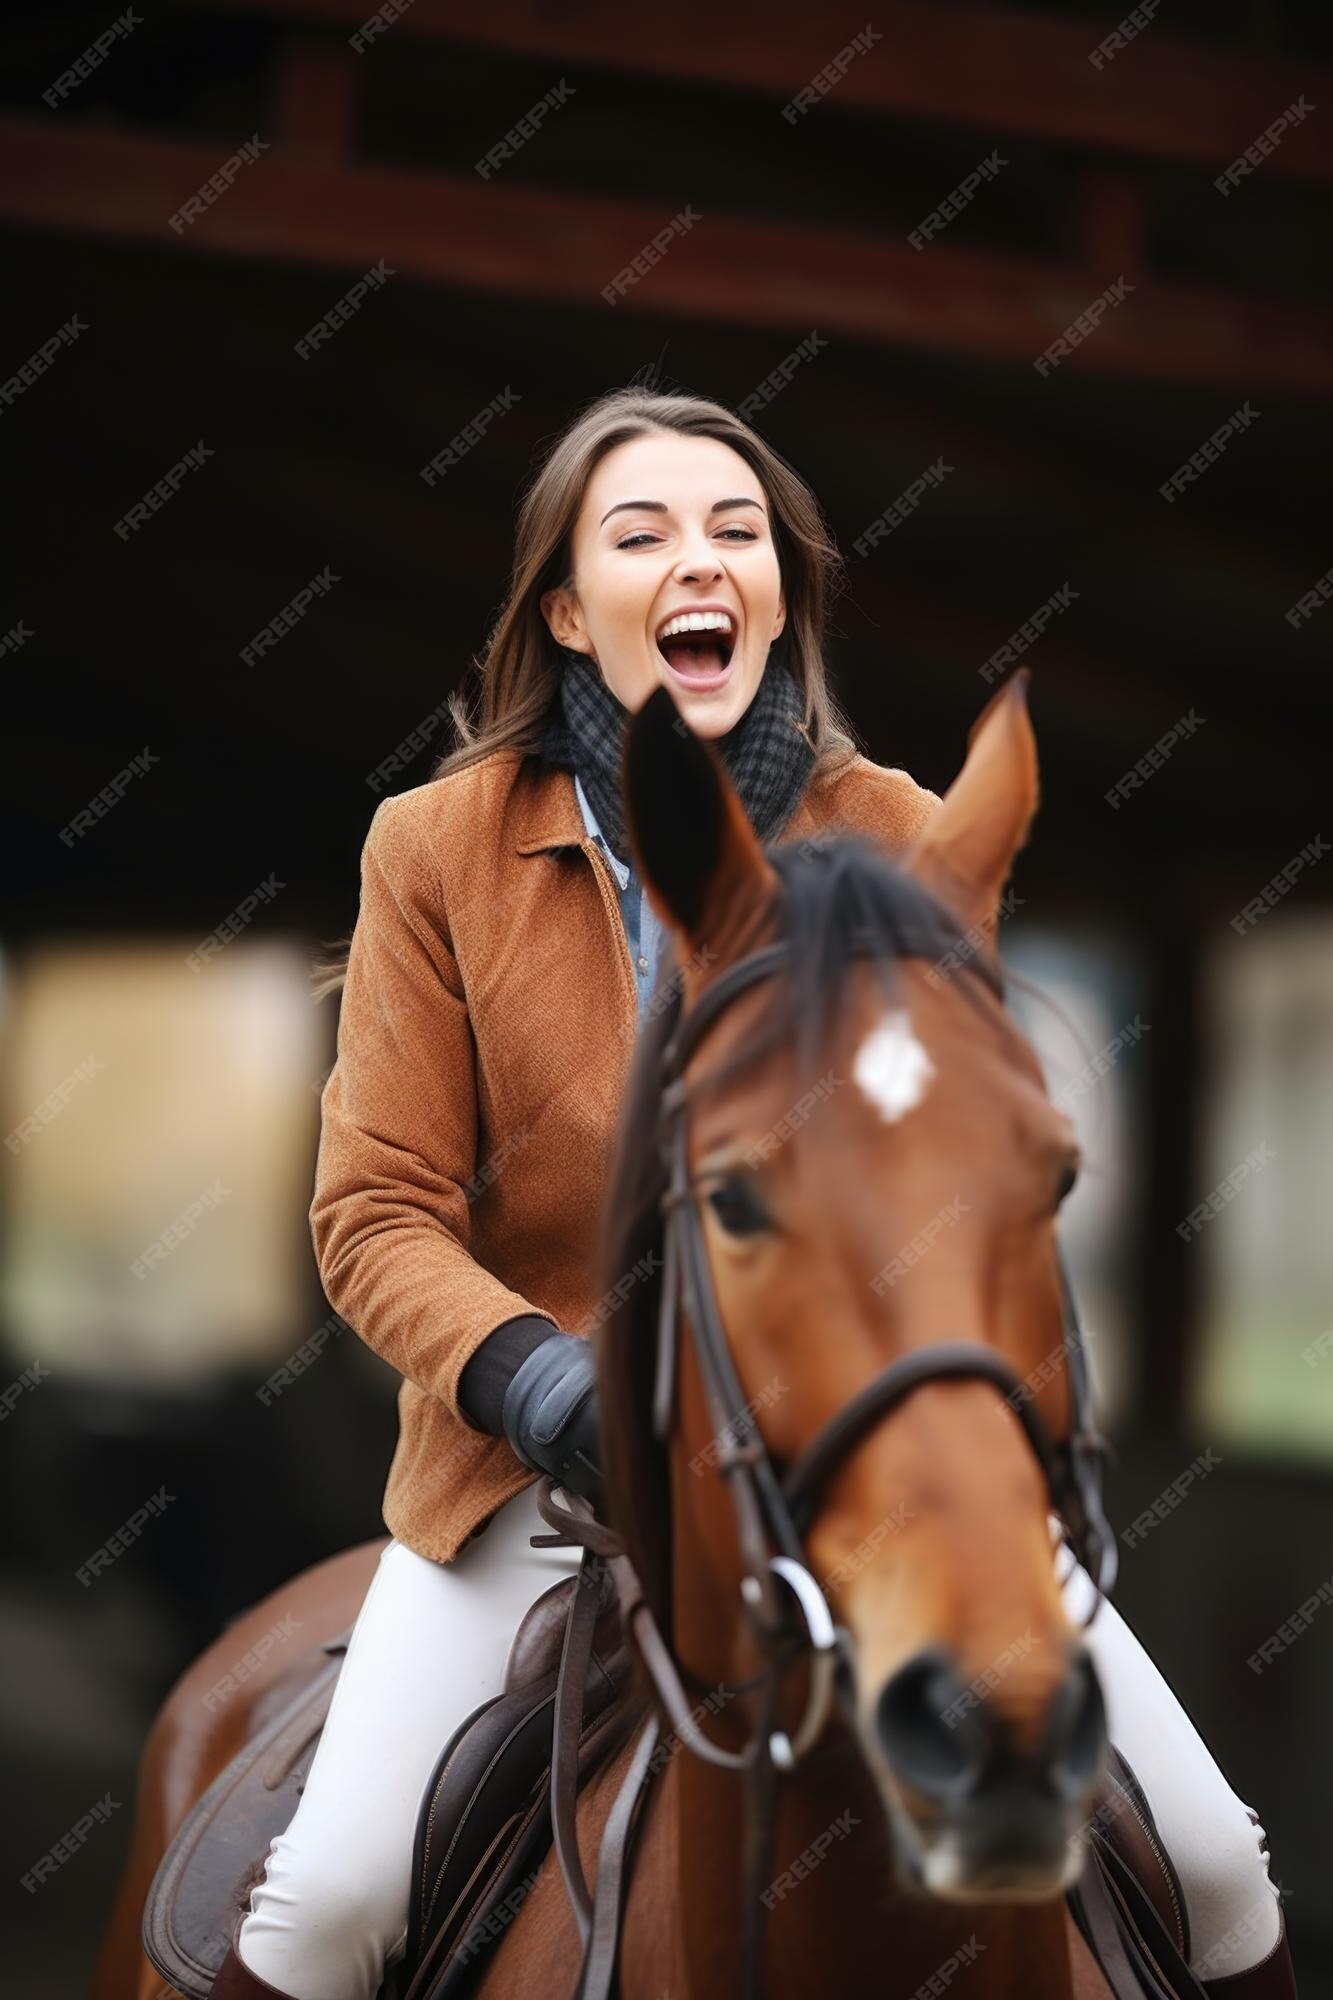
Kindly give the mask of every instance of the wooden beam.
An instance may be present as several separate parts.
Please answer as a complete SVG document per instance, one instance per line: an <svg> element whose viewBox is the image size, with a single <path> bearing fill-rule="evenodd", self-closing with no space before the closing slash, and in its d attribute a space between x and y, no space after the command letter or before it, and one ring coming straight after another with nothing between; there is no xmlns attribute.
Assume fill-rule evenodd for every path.
<svg viewBox="0 0 1333 2000"><path fill-rule="evenodd" d="M275 79L276 132L285 149L332 162L350 161L357 147L364 69L348 46L322 35L302 32L284 36L278 55Z"/></svg>
<svg viewBox="0 0 1333 2000"><path fill-rule="evenodd" d="M1157 18L1108 54L1097 54L1108 30L1097 24L1027 9L921 0L896 0L873 15L874 42L790 122L795 140L825 117L853 110L966 128L988 136L1014 135L1077 148L1179 161L1216 176L1305 92L1313 109L1333 95L1333 67L1182 37ZM505 0L503 7L464 9L454 0L412 0L400 17L383 28L383 38L430 40L481 47L509 57L678 80L698 89L770 97L775 117L838 58L843 35L818 10L721 8L712 0L678 0L669 11L627 13L617 0L582 0L578 7L554 8L548 0ZM374 0L186 0L196 11L235 12L356 33L375 12ZM1333 182L1333 123L1317 116L1289 129L1261 167L1265 178ZM360 60L373 63L379 39L364 43Z"/></svg>
<svg viewBox="0 0 1333 2000"><path fill-rule="evenodd" d="M1092 274L1031 259L930 245L925 254L863 232L708 212L667 232L674 218L656 205L424 173L341 167L285 154L276 142L211 190L226 160L226 142L166 139L85 122L59 129L52 122L18 115L0 118L0 219L27 228L153 247L167 254L237 257L342 273L383 261L417 281L604 313L773 329L795 342L811 333L1009 361L1026 369L1123 275L1127 294L1042 375L1053 399L1071 373L1100 373L1320 397L1333 395L1333 309L1268 301L1106 269ZM181 224L181 204L202 191L205 204Z"/></svg>
<svg viewBox="0 0 1333 2000"><path fill-rule="evenodd" d="M1109 786L1155 742L1167 726L1199 699L1199 675L1181 661L1148 645L1134 671L1095 630L1054 623L1026 657L1051 737L1086 759L1100 762ZM882 579L853 564L850 604L841 605L842 649L866 649L865 624L879 628L892 661L892 683L913 682L915 700L958 702L978 712L1000 682L988 683L976 671L1002 641L993 615L976 608L971 591L951 599L918 586L908 574ZM1240 702L1220 699L1207 716L1209 776L1239 797L1256 787L1272 805L1326 786L1326 764L1320 744L1283 725L1281 716L1266 717L1262 728L1245 719Z"/></svg>
<svg viewBox="0 0 1333 2000"><path fill-rule="evenodd" d="M1113 167L1100 160L1086 163L1078 172L1078 191L1074 220L1085 266L1090 269L1107 268L1130 271L1147 267L1147 216L1143 189L1132 172L1119 165Z"/></svg>

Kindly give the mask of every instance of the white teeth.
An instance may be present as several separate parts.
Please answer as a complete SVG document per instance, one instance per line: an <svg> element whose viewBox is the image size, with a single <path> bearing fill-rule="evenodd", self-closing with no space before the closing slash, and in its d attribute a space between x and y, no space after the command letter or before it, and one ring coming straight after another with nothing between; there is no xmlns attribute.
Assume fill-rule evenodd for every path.
<svg viewBox="0 0 1333 2000"><path fill-rule="evenodd" d="M716 630L730 634L733 628L729 614L714 612L697 613L681 614L668 621L658 634L658 644L671 637L686 633Z"/></svg>

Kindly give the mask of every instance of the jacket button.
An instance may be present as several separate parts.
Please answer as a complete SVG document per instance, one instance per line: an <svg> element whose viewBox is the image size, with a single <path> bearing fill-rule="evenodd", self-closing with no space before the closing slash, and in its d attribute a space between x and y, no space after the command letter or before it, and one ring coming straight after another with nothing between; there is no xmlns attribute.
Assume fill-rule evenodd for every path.
<svg viewBox="0 0 1333 2000"><path fill-rule="evenodd" d="M648 962L645 956L640 956L637 961L638 965L638 969L642 972L646 972L648 968Z"/></svg>

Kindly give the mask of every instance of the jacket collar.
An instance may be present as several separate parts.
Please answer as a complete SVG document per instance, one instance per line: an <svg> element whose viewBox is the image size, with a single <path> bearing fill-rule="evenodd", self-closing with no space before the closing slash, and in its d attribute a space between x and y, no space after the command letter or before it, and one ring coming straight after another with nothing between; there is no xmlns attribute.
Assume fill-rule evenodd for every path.
<svg viewBox="0 0 1333 2000"><path fill-rule="evenodd" d="M567 846L579 846L594 837L595 819L590 827L581 811L572 771L537 765L534 759L528 784L521 785L514 802L515 824L515 852L527 855ZM825 817L812 803L813 786L807 788L781 835L783 841L800 840L819 830Z"/></svg>
<svg viewBox="0 0 1333 2000"><path fill-rule="evenodd" d="M534 759L524 759L525 771L512 799L516 838L515 849L519 854L530 854L582 843L589 836L579 809L572 771L541 765Z"/></svg>

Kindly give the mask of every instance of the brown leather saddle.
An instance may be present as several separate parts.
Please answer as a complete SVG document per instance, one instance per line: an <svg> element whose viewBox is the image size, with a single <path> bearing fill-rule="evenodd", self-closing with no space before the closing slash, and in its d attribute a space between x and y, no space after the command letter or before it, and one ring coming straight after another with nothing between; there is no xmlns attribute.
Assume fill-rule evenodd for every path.
<svg viewBox="0 0 1333 2000"><path fill-rule="evenodd" d="M413 1890L406 1950L387 1970L378 2000L456 2000L467 1991L533 1880L552 1842L551 1779L554 1711L565 1630L578 1592L597 1587L599 1600L583 1694L578 1783L616 1754L639 1719L626 1705L631 1664L615 1594L579 1573L553 1584L526 1612L511 1644L502 1692L474 1709L445 1744L423 1796L414 1846ZM290 1822L312 1764L351 1628L308 1652L256 1708L253 1736L190 1811L159 1865L143 1911L143 1945L154 1966L186 2000L205 2000L267 1860L270 1843ZM1189 1938L1183 1896L1145 1799L1127 1763L1113 1750L1091 1820L1090 1861L1080 1888L1097 1874L1097 1895L1071 1905L1099 1961L1122 1951L1107 1913L1110 1900L1132 1912L1136 1929L1149 1932L1160 1955L1189 1961ZM1152 1985L1131 1986L1123 1970L1116 1991L1153 1993Z"/></svg>
<svg viewBox="0 0 1333 2000"><path fill-rule="evenodd" d="M487 1920L530 1877L551 1843L548 1787L557 1674L567 1615L576 1589L589 1587L573 1575L553 1584L524 1614L511 1644L502 1691L476 1708L446 1742L423 1796L414 1847L413 1891L406 1951L387 1972L379 2000L406 2000L407 1993L461 1991L499 1929ZM141 1941L153 1965L186 2000L205 2000L276 1838L291 1822L312 1763L350 1635L350 1628L301 1657L256 1711L253 1735L191 1809L161 1860L144 1906ZM579 1781L615 1753L632 1720L614 1705L629 1679L630 1661L621 1637L619 1611L608 1595L607 1608L599 1613L584 1689ZM434 1980L454 1963L456 1981L447 1988Z"/></svg>

